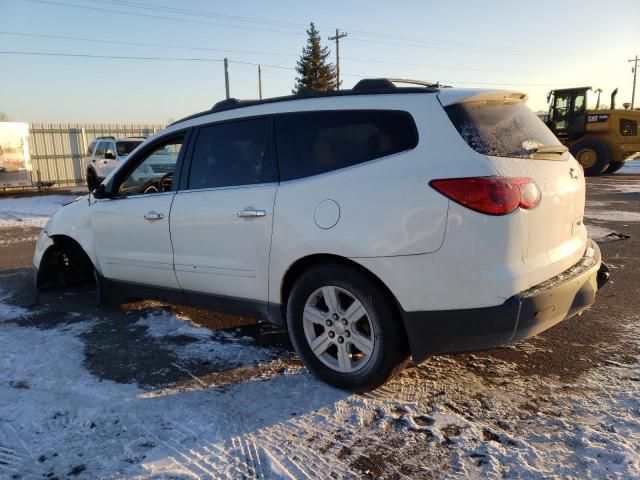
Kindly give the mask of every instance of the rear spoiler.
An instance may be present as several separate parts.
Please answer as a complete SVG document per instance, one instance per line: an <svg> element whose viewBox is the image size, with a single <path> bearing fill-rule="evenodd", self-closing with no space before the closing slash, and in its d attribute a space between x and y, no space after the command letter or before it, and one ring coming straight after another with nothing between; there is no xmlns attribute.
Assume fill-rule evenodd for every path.
<svg viewBox="0 0 640 480"><path fill-rule="evenodd" d="M512 103L526 102L528 98L528 94L521 92L496 90L474 89L448 89L438 92L438 98L443 107L459 103L473 102L478 101L498 101Z"/></svg>

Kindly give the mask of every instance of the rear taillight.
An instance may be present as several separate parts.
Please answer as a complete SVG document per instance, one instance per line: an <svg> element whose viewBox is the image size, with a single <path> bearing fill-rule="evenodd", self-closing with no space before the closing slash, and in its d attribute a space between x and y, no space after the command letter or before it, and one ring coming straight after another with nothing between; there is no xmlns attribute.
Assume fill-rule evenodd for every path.
<svg viewBox="0 0 640 480"><path fill-rule="evenodd" d="M532 209L539 203L541 195L539 187L532 179L524 177L474 177L472 178L460 178L433 180L428 184L436 190L452 200L470 209L489 215L504 215L512 212L518 208Z"/></svg>

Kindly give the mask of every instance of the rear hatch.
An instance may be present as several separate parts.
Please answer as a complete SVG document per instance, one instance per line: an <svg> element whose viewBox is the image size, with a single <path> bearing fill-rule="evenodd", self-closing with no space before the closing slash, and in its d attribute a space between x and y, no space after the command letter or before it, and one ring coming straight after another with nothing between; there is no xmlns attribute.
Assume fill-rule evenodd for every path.
<svg viewBox="0 0 640 480"><path fill-rule="evenodd" d="M529 284L535 285L562 272L577 262L583 254L586 247L586 230L583 224L585 193L585 183L582 169L543 122L525 105L526 95L512 92L486 92L459 98L454 95L445 96L441 101L450 119L462 137L470 147L487 158L501 177L529 177L538 185L541 195L539 204L533 209L514 212L522 218L522 260L529 268L530 273Z"/></svg>

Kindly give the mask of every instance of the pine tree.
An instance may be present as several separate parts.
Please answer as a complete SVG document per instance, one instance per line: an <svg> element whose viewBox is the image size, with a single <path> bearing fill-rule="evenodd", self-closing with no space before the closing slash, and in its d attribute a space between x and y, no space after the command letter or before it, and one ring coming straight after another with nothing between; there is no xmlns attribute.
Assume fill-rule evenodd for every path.
<svg viewBox="0 0 640 480"><path fill-rule="evenodd" d="M312 21L307 31L308 37L307 44L303 49L301 57L298 61L296 69L299 75L296 79L296 83L293 92L294 94L335 90L337 78L335 66L327 61L327 59L330 53L327 47L322 47L320 42L321 38Z"/></svg>

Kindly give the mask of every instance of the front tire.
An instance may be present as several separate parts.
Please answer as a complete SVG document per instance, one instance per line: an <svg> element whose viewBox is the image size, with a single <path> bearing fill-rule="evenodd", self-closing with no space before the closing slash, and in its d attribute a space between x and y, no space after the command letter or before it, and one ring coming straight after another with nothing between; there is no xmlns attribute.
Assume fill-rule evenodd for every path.
<svg viewBox="0 0 640 480"><path fill-rule="evenodd" d="M571 153L582 166L586 176L596 176L601 174L607 170L612 160L611 152L607 144L599 140L591 140L587 139L576 142L570 149Z"/></svg>
<svg viewBox="0 0 640 480"><path fill-rule="evenodd" d="M402 325L386 293L365 275L357 270L340 265L326 265L312 268L301 276L294 285L287 303L287 324L293 345L304 364L312 373L325 382L342 389L359 392L370 391L384 384L400 372L408 360L408 346Z"/></svg>
<svg viewBox="0 0 640 480"><path fill-rule="evenodd" d="M87 184L87 185L89 192L93 192L97 187L99 183L97 177L95 173L91 168L87 172L87 178L86 176Z"/></svg>

